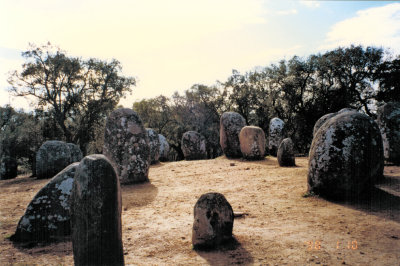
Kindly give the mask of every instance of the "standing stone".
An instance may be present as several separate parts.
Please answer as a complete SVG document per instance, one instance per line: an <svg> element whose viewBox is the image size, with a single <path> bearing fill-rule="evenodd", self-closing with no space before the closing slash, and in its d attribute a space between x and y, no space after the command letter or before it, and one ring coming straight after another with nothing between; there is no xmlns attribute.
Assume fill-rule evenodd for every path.
<svg viewBox="0 0 400 266"><path fill-rule="evenodd" d="M68 148L69 147L71 155L71 163L75 162L79 162L83 157L82 152L79 147L79 146L73 143L67 143Z"/></svg>
<svg viewBox="0 0 400 266"><path fill-rule="evenodd" d="M259 127L253 126L246 126L241 129L239 136L240 143L240 147L243 157L244 158L250 160L260 160L264 158L265 150L265 134L263 130Z"/></svg>
<svg viewBox="0 0 400 266"><path fill-rule="evenodd" d="M67 166L76 161L81 160L76 155L72 156L71 151L71 145L61 141L52 140L54 141L45 141L39 149L36 154L36 175L38 179L44 179L53 177ZM75 151L72 152L75 153Z"/></svg>
<svg viewBox="0 0 400 266"><path fill-rule="evenodd" d="M339 114L330 119L320 127L313 140L310 150L309 157L308 190L323 197L342 200L367 194L378 180L383 178L383 155L382 140L378 126L371 118L366 115L354 111Z"/></svg>
<svg viewBox="0 0 400 266"><path fill-rule="evenodd" d="M338 114L336 113L330 113L326 114L319 118L315 124L313 130L313 137L315 136L319 128L328 120Z"/></svg>
<svg viewBox="0 0 400 266"><path fill-rule="evenodd" d="M149 138L150 152L150 160L151 164L155 164L159 162L160 150L160 143L158 135L154 130L150 128L146 128L147 133Z"/></svg>
<svg viewBox="0 0 400 266"><path fill-rule="evenodd" d="M194 209L194 220L192 234L192 244L195 249L216 248L228 241L232 240L232 234L234 219L232 207L223 195L219 193L208 193L202 195L195 204Z"/></svg>
<svg viewBox="0 0 400 266"><path fill-rule="evenodd" d="M276 156L277 155L277 151L281 141L283 140L284 136L284 123L281 119L277 118L273 118L270 122L269 127L269 151L272 156Z"/></svg>
<svg viewBox="0 0 400 266"><path fill-rule="evenodd" d="M124 265L121 220L121 208L122 204L119 180L114 168L108 159L104 155L96 154L94 155L86 156L80 163L77 169L73 186L71 198L71 210L72 240L75 265Z"/></svg>
<svg viewBox="0 0 400 266"><path fill-rule="evenodd" d="M235 112L226 112L221 115L220 121L220 145L225 155L229 158L238 158L242 156L241 152L240 147L239 135L241 130L246 124L245 119L239 114Z"/></svg>
<svg viewBox="0 0 400 266"><path fill-rule="evenodd" d="M277 154L277 159L280 166L295 166L294 146L292 140L289 138L284 138L279 146Z"/></svg>
<svg viewBox="0 0 400 266"><path fill-rule="evenodd" d="M183 134L181 142L181 146L183 154L184 154L185 160L198 160L205 159L207 158L206 147L206 142L204 136L194 131L188 131Z"/></svg>
<svg viewBox="0 0 400 266"><path fill-rule="evenodd" d="M19 242L41 242L54 240L71 234L70 217L70 201L69 203L75 173L79 163L76 162L65 168L49 181L35 196L29 204L24 214L19 221L15 234L11 238L11 240Z"/></svg>
<svg viewBox="0 0 400 266"><path fill-rule="evenodd" d="M111 162L116 170L122 184L137 183L148 181L148 175L150 164L150 149L148 135L137 113L130 109L126 108L114 110L107 119L105 132L103 153Z"/></svg>
<svg viewBox="0 0 400 266"><path fill-rule="evenodd" d="M0 159L0 180L12 179L18 176L18 164L16 159L8 156L5 156Z"/></svg>
<svg viewBox="0 0 400 266"><path fill-rule="evenodd" d="M169 149L170 149L169 144L167 140L163 135L159 134L158 135L160 144L160 148L159 152L160 156L159 160L162 161L168 161Z"/></svg>
<svg viewBox="0 0 400 266"><path fill-rule="evenodd" d="M378 108L378 116L377 121L382 135L384 150L384 156L387 161L394 163L398 165L400 164L400 102L389 102Z"/></svg>

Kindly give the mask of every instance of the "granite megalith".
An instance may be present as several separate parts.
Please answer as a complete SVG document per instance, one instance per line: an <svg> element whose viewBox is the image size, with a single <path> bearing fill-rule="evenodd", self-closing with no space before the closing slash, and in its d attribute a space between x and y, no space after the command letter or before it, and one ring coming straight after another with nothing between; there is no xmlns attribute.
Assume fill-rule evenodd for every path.
<svg viewBox="0 0 400 266"><path fill-rule="evenodd" d="M279 147L281 141L283 140L284 136L284 128L285 124L284 121L278 118L274 118L270 120L269 129L269 140L268 144L269 150L270 155L275 156L277 155L277 151Z"/></svg>
<svg viewBox="0 0 400 266"><path fill-rule="evenodd" d="M242 128L246 126L246 122L244 118L239 114L235 112L226 112L221 115L220 121L220 145L224 154L229 158L238 158L242 156L241 152L240 147L239 135Z"/></svg>
<svg viewBox="0 0 400 266"><path fill-rule="evenodd" d="M158 135L154 130L150 128L146 128L147 133L149 138L150 152L150 162L151 164L155 164L159 162L160 152L160 143Z"/></svg>
<svg viewBox="0 0 400 266"><path fill-rule="evenodd" d="M166 138L162 134L158 134L160 145L159 155L160 154L159 160L164 162L169 160L168 155L169 155L169 151L170 147L168 142Z"/></svg>
<svg viewBox="0 0 400 266"><path fill-rule="evenodd" d="M277 159L280 166L295 166L294 146L292 141L290 138L286 138L282 140L280 145L279 146L277 154Z"/></svg>
<svg viewBox="0 0 400 266"><path fill-rule="evenodd" d="M207 157L206 146L206 142L204 136L203 136L197 132L193 131L188 131L183 134L181 142L181 146L183 154L184 154L185 160L197 160L206 159Z"/></svg>
<svg viewBox="0 0 400 266"><path fill-rule="evenodd" d="M29 204L24 214L19 221L15 234L10 239L17 242L43 242L57 240L71 234L70 217L70 201L69 203L75 173L79 163L77 162L68 166L51 179L35 196Z"/></svg>
<svg viewBox="0 0 400 266"><path fill-rule="evenodd" d="M378 116L377 121L380 128L381 133L383 141L384 151L384 156L387 161L395 164L400 165L400 102L389 102L378 108Z"/></svg>
<svg viewBox="0 0 400 266"><path fill-rule="evenodd" d="M224 196L222 194L213 192L204 194L199 198L194 207L194 220L192 232L192 242L194 249L210 249L217 248L227 242L231 241L233 238L232 234L234 219L234 214L231 206Z"/></svg>
<svg viewBox="0 0 400 266"><path fill-rule="evenodd" d="M12 157L6 156L4 156L0 158L0 180L12 179L18 176L18 163L16 159Z"/></svg>
<svg viewBox="0 0 400 266"><path fill-rule="evenodd" d="M383 151L381 135L377 124L368 115L353 111L338 114L325 122L317 132L312 142L309 154L308 191L327 198L343 200L359 196L368 195L376 182L383 177Z"/></svg>
<svg viewBox="0 0 400 266"><path fill-rule="evenodd" d="M104 155L98 154L87 156L83 158L78 167L75 174L71 197L71 215L72 237L74 260L75 265L124 265L121 219L121 211L122 203L119 179L114 168L108 159Z"/></svg>
<svg viewBox="0 0 400 266"><path fill-rule="evenodd" d="M241 129L239 136L240 143L240 147L243 157L244 158L250 160L260 160L264 158L265 152L265 134L263 130L259 127L253 126L246 126Z"/></svg>
<svg viewBox="0 0 400 266"><path fill-rule="evenodd" d="M112 112L107 119L105 131L103 153L112 163L119 177L121 184L138 183L148 181L148 175L150 164L150 151L149 138L140 118L133 110L126 108L121 108Z"/></svg>
<svg viewBox="0 0 400 266"><path fill-rule="evenodd" d="M315 136L319 128L328 120L338 114L336 113L329 113L327 114L326 114L319 118L315 124L314 123L313 132L313 137Z"/></svg>

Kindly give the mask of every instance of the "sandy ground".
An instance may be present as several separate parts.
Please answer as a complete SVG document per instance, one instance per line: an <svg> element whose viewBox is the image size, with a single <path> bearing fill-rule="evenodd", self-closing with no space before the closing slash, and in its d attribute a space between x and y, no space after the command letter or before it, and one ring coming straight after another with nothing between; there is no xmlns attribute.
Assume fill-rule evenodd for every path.
<svg viewBox="0 0 400 266"><path fill-rule="evenodd" d="M151 167L149 176L151 183L122 187L123 203L123 211L122 216L125 263L129 265L226 265L233 264L280 265L400 265L400 167L385 166L386 182L379 185L371 199L348 202L332 202L316 197L304 197L307 187L307 158L296 158L297 167L283 168L279 167L275 157L267 157L264 161L253 162L238 160L229 160L223 157L212 160L160 163ZM19 177L13 180L0 181L0 265L15 264L58 264L73 265L72 244L69 240L49 245L25 246L15 246L6 238L14 233L16 225L29 202L35 194L49 180L37 180L26 177ZM237 243L213 252L196 251L191 248L191 236L193 220L193 208L197 200L202 194L211 191L223 193L235 211L245 213L243 217L235 219L233 232Z"/></svg>

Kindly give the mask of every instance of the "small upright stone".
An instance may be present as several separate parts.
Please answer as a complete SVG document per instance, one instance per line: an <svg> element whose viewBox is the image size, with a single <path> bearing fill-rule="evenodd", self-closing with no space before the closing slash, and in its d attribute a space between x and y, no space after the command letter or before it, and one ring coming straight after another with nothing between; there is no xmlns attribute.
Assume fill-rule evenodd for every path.
<svg viewBox="0 0 400 266"><path fill-rule="evenodd" d="M181 142L182 151L186 160L198 160L205 159L207 158L206 147L206 142L204 136L194 131L188 131L183 134Z"/></svg>
<svg viewBox="0 0 400 266"><path fill-rule="evenodd" d="M219 193L206 193L199 198L194 207L194 220L192 234L192 244L195 249L201 249L216 248L228 241L232 240L232 234L234 219L232 207L223 195Z"/></svg>
<svg viewBox="0 0 400 266"><path fill-rule="evenodd" d="M246 122L244 118L239 114L235 112L226 112L221 115L220 121L220 145L225 155L229 158L238 158L242 156L241 152L240 147L239 135L242 128L246 126Z"/></svg>
<svg viewBox="0 0 400 266"><path fill-rule="evenodd" d="M259 127L253 126L246 126L241 129L239 137L240 143L240 147L243 157L244 158L250 160L260 160L264 158L265 150L265 134L263 130Z"/></svg>
<svg viewBox="0 0 400 266"><path fill-rule="evenodd" d="M279 146L277 155L277 159L280 166L295 166L294 146L292 140L289 138L284 138Z"/></svg>
<svg viewBox="0 0 400 266"><path fill-rule="evenodd" d="M160 156L159 160L164 162L167 161L168 161L169 149L170 149L169 144L167 140L164 135L158 134L160 145L160 150L159 152Z"/></svg>
<svg viewBox="0 0 400 266"><path fill-rule="evenodd" d="M378 116L377 120L382 136L384 148L384 156L386 160L400 166L400 102L389 102L378 108Z"/></svg>
<svg viewBox="0 0 400 266"><path fill-rule="evenodd" d="M121 196L119 180L113 167L107 158L103 155L96 154L94 155L86 156L80 163L77 169L73 186L71 198L71 210L72 240L75 265L124 265L121 220Z"/></svg>
<svg viewBox="0 0 400 266"><path fill-rule="evenodd" d="M17 172L18 166L18 164L16 159L8 156L3 156L5 157L0 158L0 180L12 179L16 177L17 177L18 171Z"/></svg>
<svg viewBox="0 0 400 266"><path fill-rule="evenodd" d="M159 162L160 150L160 143L158 135L154 130L150 128L146 128L147 133L149 138L150 152L150 158L151 164L155 164Z"/></svg>
<svg viewBox="0 0 400 266"><path fill-rule="evenodd" d="M116 170L122 184L137 183L148 181L148 175L150 164L150 149L148 136L140 118L133 110L126 108L114 110L107 119L105 131L103 153L111 162Z"/></svg>
<svg viewBox="0 0 400 266"><path fill-rule="evenodd" d="M281 119L277 118L273 118L270 122L269 127L269 151L272 156L276 156L277 155L277 151L280 144L280 143L284 137L284 123Z"/></svg>

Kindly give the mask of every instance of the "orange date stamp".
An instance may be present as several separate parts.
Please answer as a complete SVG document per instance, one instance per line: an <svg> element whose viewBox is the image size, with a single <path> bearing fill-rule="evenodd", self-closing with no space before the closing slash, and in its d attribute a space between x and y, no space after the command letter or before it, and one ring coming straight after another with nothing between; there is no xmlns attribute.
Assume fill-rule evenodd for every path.
<svg viewBox="0 0 400 266"><path fill-rule="evenodd" d="M358 248L359 242L358 244L357 240L350 240L346 242L345 240L344 242L338 241L336 243L336 249L340 249L357 250ZM314 241L304 241L307 249L308 251L317 250L317 251L323 249L326 243L322 243L324 242L318 240Z"/></svg>

